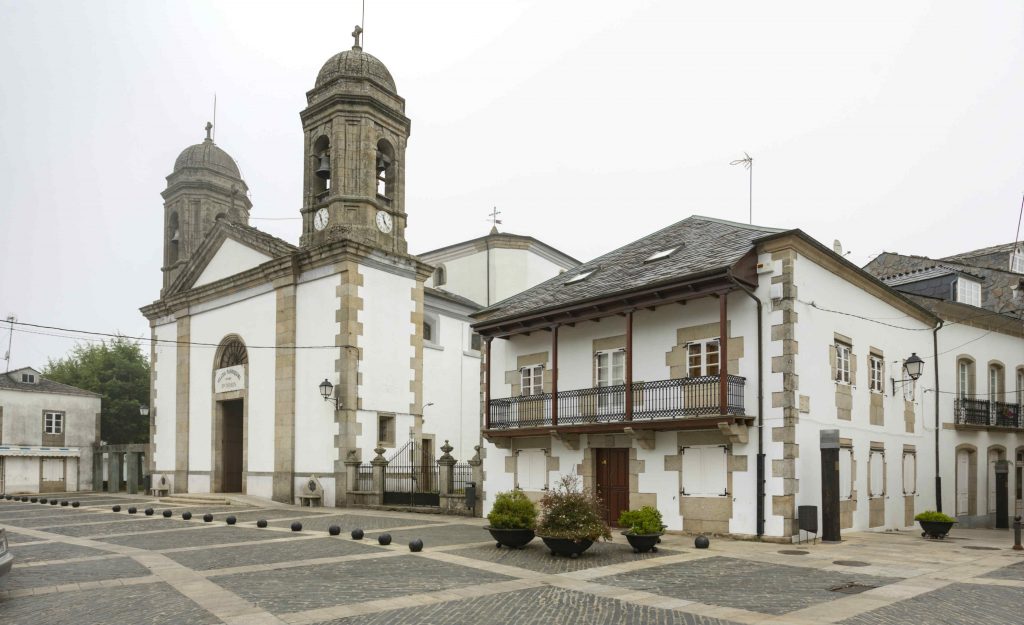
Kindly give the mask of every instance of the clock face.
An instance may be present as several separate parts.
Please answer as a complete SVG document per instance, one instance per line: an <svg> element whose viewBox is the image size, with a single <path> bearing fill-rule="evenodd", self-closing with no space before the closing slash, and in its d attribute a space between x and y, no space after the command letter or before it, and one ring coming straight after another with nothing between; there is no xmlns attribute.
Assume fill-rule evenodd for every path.
<svg viewBox="0 0 1024 625"><path fill-rule="evenodd" d="M385 233L390 233L393 226L392 216L388 213L384 211L378 211L375 220L377 226L379 230Z"/></svg>
<svg viewBox="0 0 1024 625"><path fill-rule="evenodd" d="M327 225L329 221L329 214L327 208L321 208L314 214L314 228L318 231L322 231Z"/></svg>

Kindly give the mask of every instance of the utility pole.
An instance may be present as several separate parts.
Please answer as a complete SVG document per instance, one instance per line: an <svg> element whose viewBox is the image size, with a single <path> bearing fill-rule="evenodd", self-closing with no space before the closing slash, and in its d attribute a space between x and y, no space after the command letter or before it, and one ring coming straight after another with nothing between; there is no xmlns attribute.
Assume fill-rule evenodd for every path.
<svg viewBox="0 0 1024 625"><path fill-rule="evenodd" d="M16 318L13 314L9 314L5 320L10 324L9 335L8 348L5 354L4 358L6 363L5 366L5 371L10 371L10 366L11 347L13 336L13 326L16 320Z"/></svg>

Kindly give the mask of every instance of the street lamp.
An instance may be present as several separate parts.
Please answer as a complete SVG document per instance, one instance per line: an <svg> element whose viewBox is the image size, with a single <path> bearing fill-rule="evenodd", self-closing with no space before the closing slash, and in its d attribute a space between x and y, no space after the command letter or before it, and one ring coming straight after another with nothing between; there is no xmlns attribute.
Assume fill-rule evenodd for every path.
<svg viewBox="0 0 1024 625"><path fill-rule="evenodd" d="M140 405L139 410L139 412L142 417L146 417L149 416L150 410L148 406L144 405Z"/></svg>
<svg viewBox="0 0 1024 625"><path fill-rule="evenodd" d="M913 382L920 378L923 371L924 361L914 353L903 362L903 370L907 378L898 380L891 378L892 388L892 395L895 396L897 382L901 387L909 382Z"/></svg>
<svg viewBox="0 0 1024 625"><path fill-rule="evenodd" d="M334 386L326 377L323 382L319 384L320 393L325 401L331 401L332 397L332 390ZM335 395L333 398L335 403L335 409L339 411L342 407L341 401L339 396Z"/></svg>

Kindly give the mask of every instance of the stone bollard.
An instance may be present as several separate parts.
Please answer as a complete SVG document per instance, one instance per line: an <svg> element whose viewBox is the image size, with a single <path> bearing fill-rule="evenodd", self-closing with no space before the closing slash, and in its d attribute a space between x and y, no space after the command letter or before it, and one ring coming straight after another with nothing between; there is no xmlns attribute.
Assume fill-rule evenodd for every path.
<svg viewBox="0 0 1024 625"><path fill-rule="evenodd" d="M1024 550L1024 546L1022 546L1021 539L1022 522L1020 516L1015 516L1013 524L1014 537L1014 541L1013 550L1019 551Z"/></svg>

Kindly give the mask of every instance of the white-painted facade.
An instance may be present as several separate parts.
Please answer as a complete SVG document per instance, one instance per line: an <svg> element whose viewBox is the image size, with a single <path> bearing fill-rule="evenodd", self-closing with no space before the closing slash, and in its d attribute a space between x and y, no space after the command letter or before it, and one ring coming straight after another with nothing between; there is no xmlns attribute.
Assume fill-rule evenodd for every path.
<svg viewBox="0 0 1024 625"><path fill-rule="evenodd" d="M30 367L0 374L0 457L0 491L11 494L92 490L92 467L94 446L99 445L100 395L47 380Z"/></svg>

